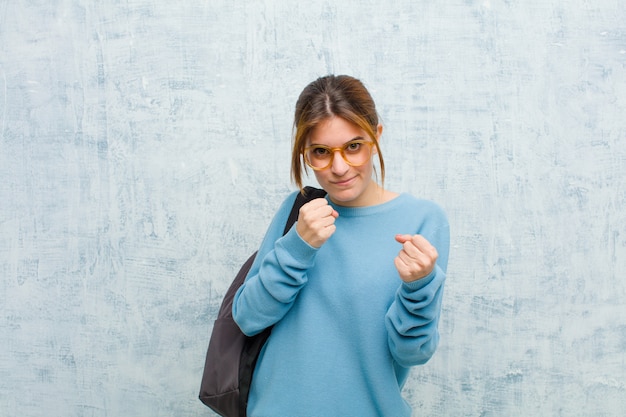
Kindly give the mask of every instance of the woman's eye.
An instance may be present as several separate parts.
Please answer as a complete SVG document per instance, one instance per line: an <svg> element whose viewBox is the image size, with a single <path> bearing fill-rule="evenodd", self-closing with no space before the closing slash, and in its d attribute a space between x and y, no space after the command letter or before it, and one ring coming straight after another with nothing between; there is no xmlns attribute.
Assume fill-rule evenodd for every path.
<svg viewBox="0 0 626 417"><path fill-rule="evenodd" d="M328 155L329 153L328 149L321 147L315 147L313 150L313 154L318 157L323 157Z"/></svg>
<svg viewBox="0 0 626 417"><path fill-rule="evenodd" d="M347 145L345 149L349 152L358 152L362 145L362 143L358 142L352 142Z"/></svg>

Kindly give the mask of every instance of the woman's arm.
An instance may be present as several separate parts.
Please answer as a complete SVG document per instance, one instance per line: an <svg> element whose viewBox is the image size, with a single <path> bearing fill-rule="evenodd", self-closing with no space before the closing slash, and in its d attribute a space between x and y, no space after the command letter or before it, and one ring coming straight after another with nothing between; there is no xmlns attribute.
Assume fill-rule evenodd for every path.
<svg viewBox="0 0 626 417"><path fill-rule="evenodd" d="M426 363L433 355L438 345L439 339L438 326L441 312L441 308L449 251L449 226L445 215L443 211L436 213L435 218L420 231L420 235L424 236L436 249L438 256L434 269L426 276L412 282L403 282L397 292L394 300L385 317L388 334L388 342L391 353L395 360L402 366L407 367Z"/></svg>
<svg viewBox="0 0 626 417"><path fill-rule="evenodd" d="M305 242L297 233L296 227L292 227L286 235L282 236L283 229L297 193L292 193L278 210L268 230L245 282L236 293L233 303L233 318L244 334L251 336L256 334L279 321L290 309L300 290L307 282L307 270L312 266L317 250Z"/></svg>

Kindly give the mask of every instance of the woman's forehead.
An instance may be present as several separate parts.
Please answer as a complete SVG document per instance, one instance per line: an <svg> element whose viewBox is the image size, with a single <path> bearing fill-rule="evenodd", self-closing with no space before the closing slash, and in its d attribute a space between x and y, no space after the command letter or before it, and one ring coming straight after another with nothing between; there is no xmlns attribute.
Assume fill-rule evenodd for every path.
<svg viewBox="0 0 626 417"><path fill-rule="evenodd" d="M356 139L363 139L368 135L358 126L340 117L335 116L331 118L325 119L321 122L313 129L309 138L309 143L314 144L322 144L328 146L335 147L344 145L346 143Z"/></svg>

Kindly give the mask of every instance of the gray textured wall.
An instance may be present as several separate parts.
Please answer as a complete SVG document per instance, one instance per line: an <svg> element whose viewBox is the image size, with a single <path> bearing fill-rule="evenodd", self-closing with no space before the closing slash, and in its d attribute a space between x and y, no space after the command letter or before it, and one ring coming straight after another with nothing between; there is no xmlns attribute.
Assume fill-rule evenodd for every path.
<svg viewBox="0 0 626 417"><path fill-rule="evenodd" d="M405 391L419 416L619 416L626 410L626 168L626 7L621 0L431 1L353 2L211 1L4 1L0 2L0 410L1 416L188 416L212 414L196 399L208 336L221 297L238 266L258 244L276 207L290 190L289 161L292 110L298 92L312 79L330 72L351 74L363 79L377 100L386 128L383 141L388 169L387 187L437 200L448 212L452 228L452 247L439 350L431 362L415 371Z"/></svg>

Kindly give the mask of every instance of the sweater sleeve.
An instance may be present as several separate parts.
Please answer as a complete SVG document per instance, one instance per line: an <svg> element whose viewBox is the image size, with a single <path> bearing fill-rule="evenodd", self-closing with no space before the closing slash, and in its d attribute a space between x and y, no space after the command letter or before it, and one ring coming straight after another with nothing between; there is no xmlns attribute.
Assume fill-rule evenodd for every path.
<svg viewBox="0 0 626 417"><path fill-rule="evenodd" d="M295 226L290 229L288 233L282 236L283 229L295 198L294 192L283 204L277 213L268 230L246 279L244 283L236 293L233 303L233 318L244 334L251 336L259 333L266 328L281 320L292 306L300 290L308 282L307 271L313 264L317 250L304 241L297 233Z"/></svg>
<svg viewBox="0 0 626 417"><path fill-rule="evenodd" d="M427 276L414 282L401 284L385 317L385 322L388 334L388 343L392 355L399 365L406 367L424 364L432 357L438 345L439 339L438 326L441 312L441 308L449 251L449 226L444 213L440 210L434 220L425 226L419 232L437 249L439 256L434 270Z"/></svg>

